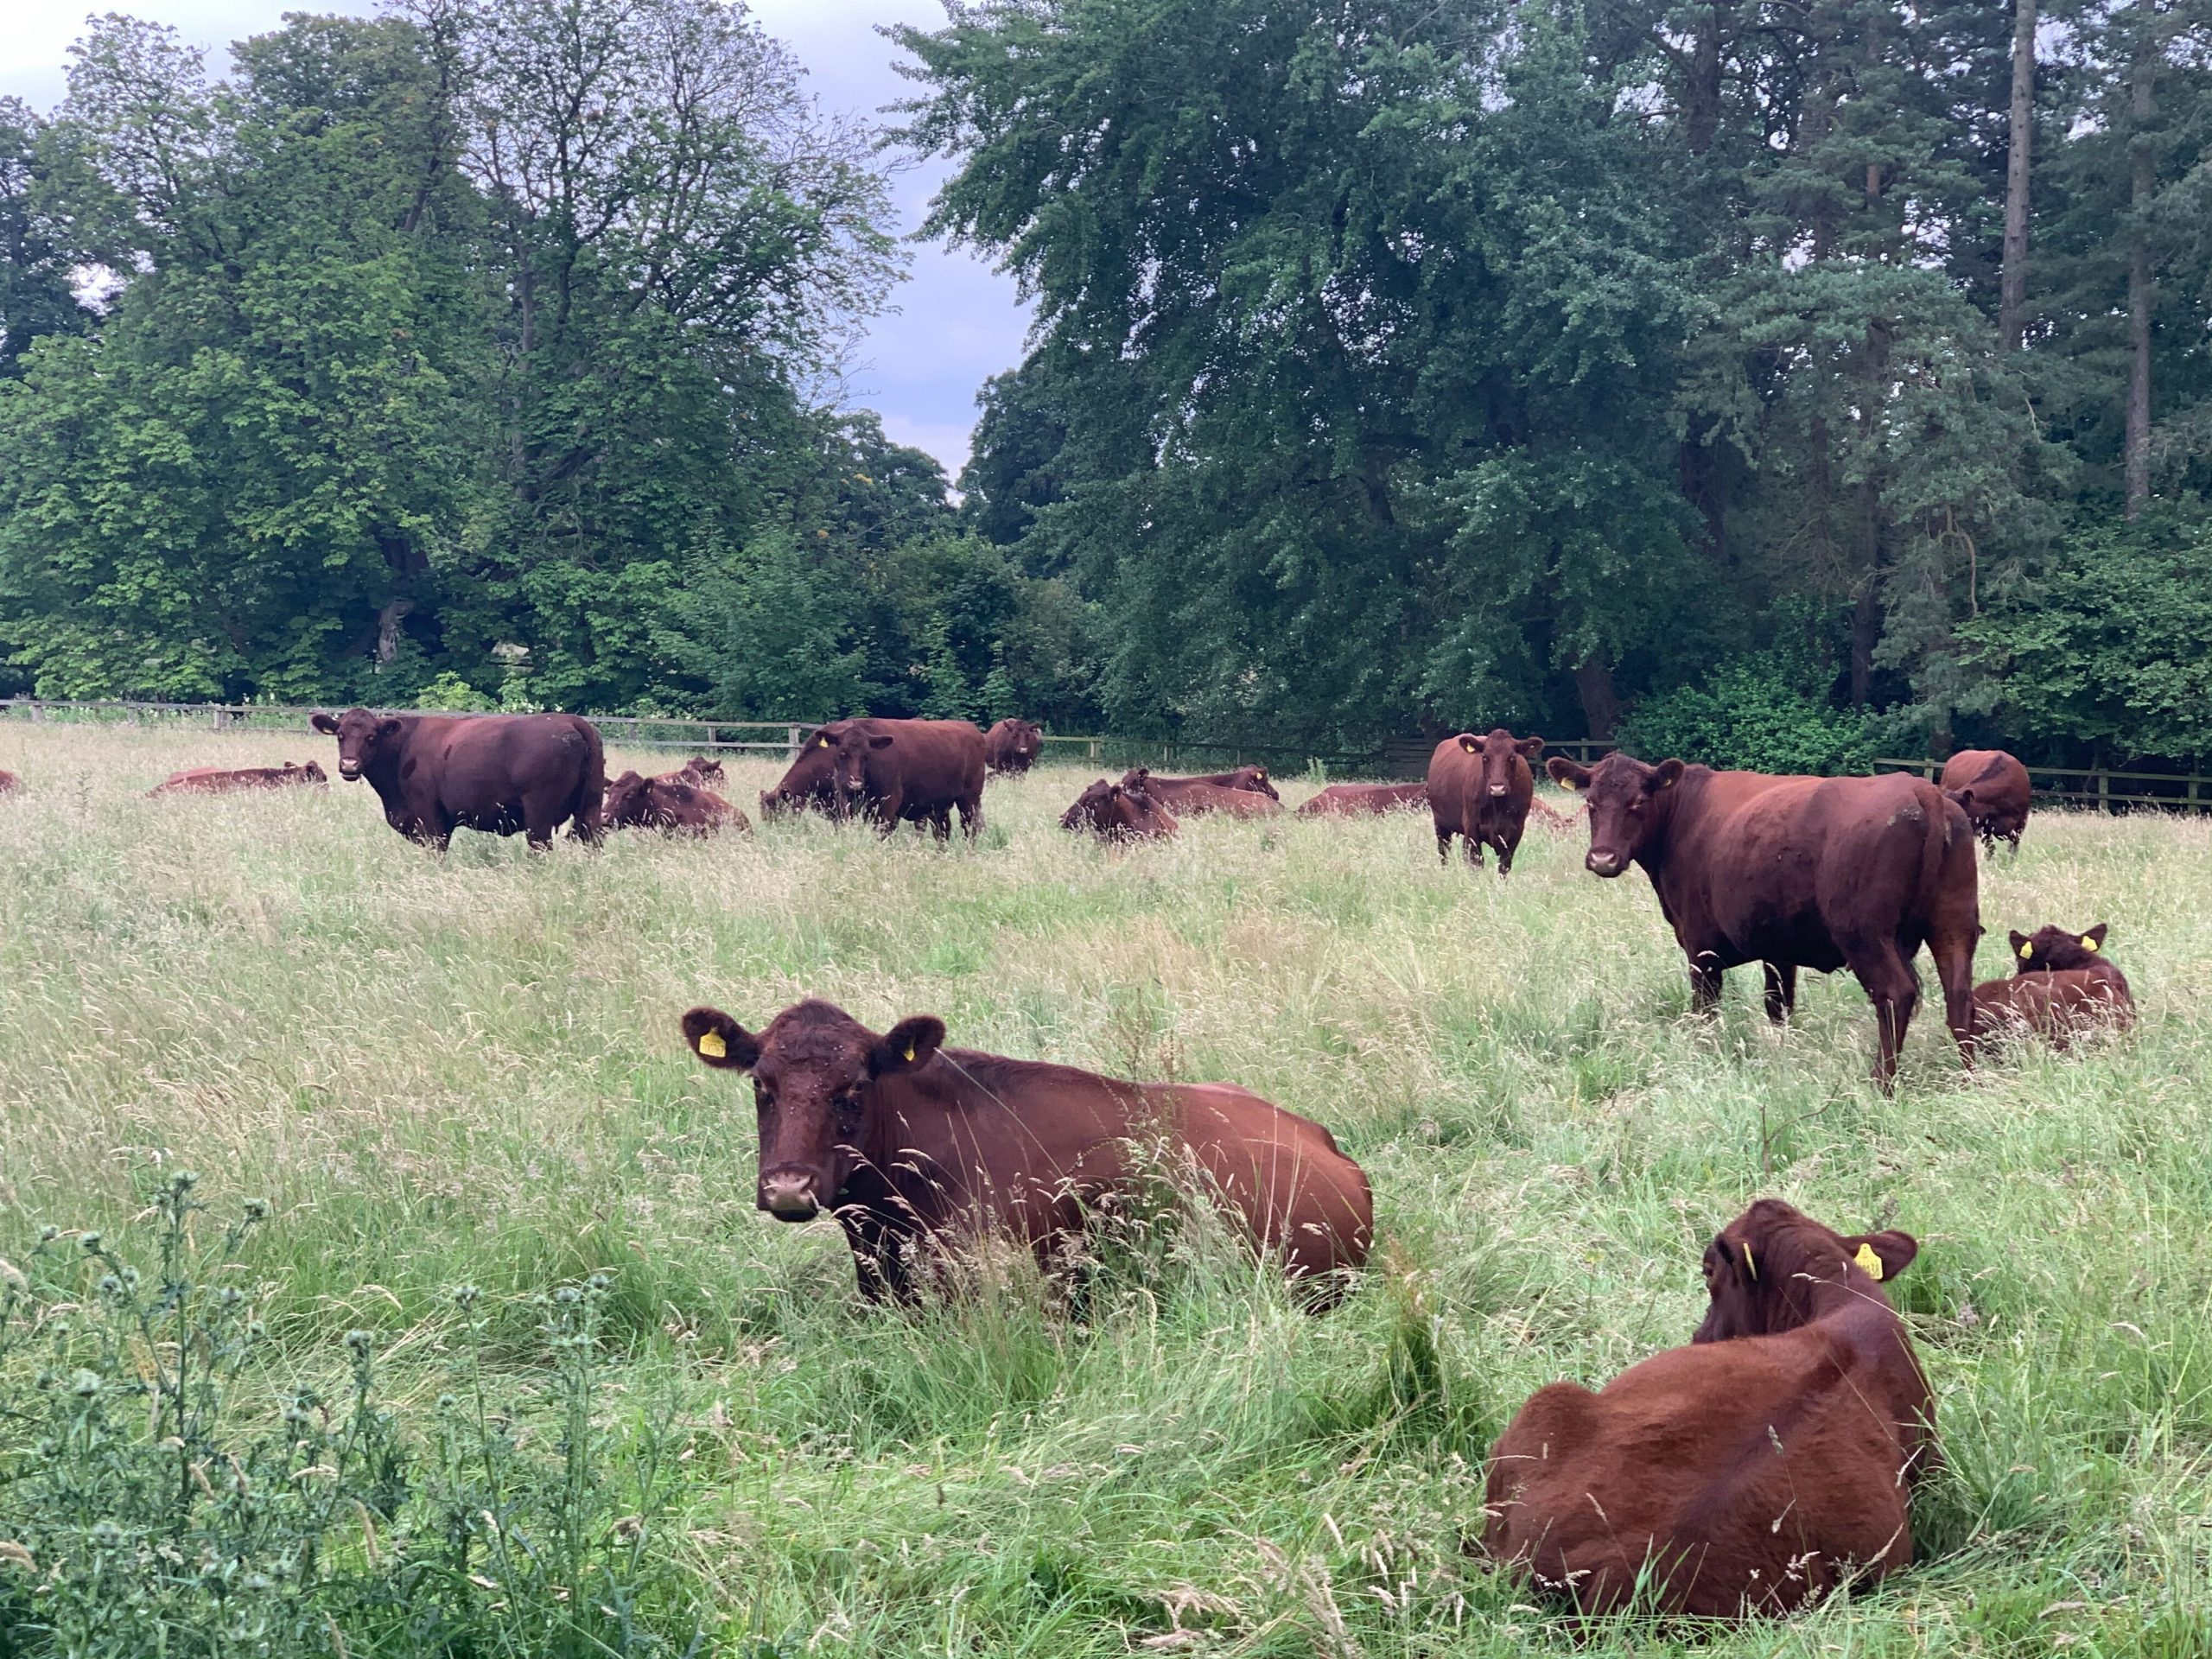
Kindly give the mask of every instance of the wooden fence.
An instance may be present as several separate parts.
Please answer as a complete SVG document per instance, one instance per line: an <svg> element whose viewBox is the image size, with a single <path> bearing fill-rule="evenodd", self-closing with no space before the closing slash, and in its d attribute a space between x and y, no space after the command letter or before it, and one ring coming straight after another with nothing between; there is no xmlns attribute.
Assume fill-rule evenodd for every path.
<svg viewBox="0 0 2212 1659"><path fill-rule="evenodd" d="M2192 812L2212 810L2212 779L2198 773L2154 772L2094 767L2073 768L2027 766L2034 798L2068 805L2091 806L2107 812L2118 810L2167 810ZM1933 781L1939 777L1943 763L1936 760L1878 758L1872 764L1877 772L1905 771L1917 772Z"/></svg>

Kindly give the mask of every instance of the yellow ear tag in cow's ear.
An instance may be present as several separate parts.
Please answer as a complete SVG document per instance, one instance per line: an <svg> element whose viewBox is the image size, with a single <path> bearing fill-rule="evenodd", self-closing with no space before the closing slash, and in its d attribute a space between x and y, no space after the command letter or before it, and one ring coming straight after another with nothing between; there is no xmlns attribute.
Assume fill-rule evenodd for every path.
<svg viewBox="0 0 2212 1659"><path fill-rule="evenodd" d="M2084 936L2081 940L2081 944L2085 950L2094 953L2099 948L2098 943L2094 938Z"/></svg>
<svg viewBox="0 0 2212 1659"><path fill-rule="evenodd" d="M832 746L830 741L825 737L818 739L819 747L828 747Z"/></svg>
<svg viewBox="0 0 2212 1659"><path fill-rule="evenodd" d="M905 1052L905 1059L910 1063L914 1062L916 1056L916 1047L910 1046Z"/></svg>
<svg viewBox="0 0 2212 1659"><path fill-rule="evenodd" d="M1745 1267L1755 1282L1758 1276L1751 1244L1746 1240L1742 1246Z"/></svg>
<svg viewBox="0 0 2212 1659"><path fill-rule="evenodd" d="M1873 1249L1870 1243L1862 1242L1853 1259L1856 1264L1878 1282L1885 1277L1885 1268L1881 1258Z"/></svg>
<svg viewBox="0 0 2212 1659"><path fill-rule="evenodd" d="M727 1058L728 1047L725 1039L717 1032L708 1031L699 1036L696 1044L698 1053L709 1058Z"/></svg>
<svg viewBox="0 0 2212 1659"><path fill-rule="evenodd" d="M2033 942L2030 941L2022 943L2018 949L2018 956L2023 960L2031 959L2034 952Z"/></svg>

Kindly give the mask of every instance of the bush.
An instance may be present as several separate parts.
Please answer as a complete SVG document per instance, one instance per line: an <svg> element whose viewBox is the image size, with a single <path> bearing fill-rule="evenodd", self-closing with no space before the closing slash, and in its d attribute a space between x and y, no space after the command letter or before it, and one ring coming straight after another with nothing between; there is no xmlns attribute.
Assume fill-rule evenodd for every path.
<svg viewBox="0 0 2212 1659"><path fill-rule="evenodd" d="M1623 747L1647 760L1671 755L1718 767L1791 774L1864 773L1871 771L1883 728L1878 717L1831 706L1823 695L1805 686L1808 667L1796 653L1780 651L1724 662L1703 683L1682 686L1643 701L1617 734Z"/></svg>

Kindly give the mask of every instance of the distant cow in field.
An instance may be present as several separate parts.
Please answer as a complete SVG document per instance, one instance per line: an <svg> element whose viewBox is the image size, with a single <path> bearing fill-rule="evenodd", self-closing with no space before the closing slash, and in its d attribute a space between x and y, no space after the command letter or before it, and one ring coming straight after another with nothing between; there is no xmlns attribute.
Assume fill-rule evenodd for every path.
<svg viewBox="0 0 2212 1659"><path fill-rule="evenodd" d="M726 773L722 762L717 759L696 754L687 760L682 767L672 772L658 774L660 778L671 781L686 781L698 787L717 787L726 783Z"/></svg>
<svg viewBox="0 0 2212 1659"><path fill-rule="evenodd" d="M2056 1048L2067 1048L2073 1036L2092 1030L2123 1030L2133 1026L2135 1014L2131 988L2123 972L2102 955L2108 925L2101 923L2081 932L2048 925L2028 936L2015 931L2009 935L2016 971L2012 977L1978 984L1973 992L1974 1031L1981 1037L1997 1037L2030 1031L2049 1037Z"/></svg>
<svg viewBox="0 0 2212 1659"><path fill-rule="evenodd" d="M21 781L18 775L4 769L0 769L0 796L17 791L21 788Z"/></svg>
<svg viewBox="0 0 2212 1659"><path fill-rule="evenodd" d="M1424 808L1429 804L1427 783L1389 785L1336 785L1326 787L1296 809L1297 817L1351 817L1376 815Z"/></svg>
<svg viewBox="0 0 2212 1659"><path fill-rule="evenodd" d="M2031 779L2023 763L2004 751L1967 750L1951 756L1942 771L1938 786L1961 805L1987 850L1993 851L1997 839L2005 839L2016 853L2031 810Z"/></svg>
<svg viewBox="0 0 2212 1659"><path fill-rule="evenodd" d="M1452 836L1459 836L1467 861L1479 867L1485 845L1497 852L1500 876L1509 874L1524 831L1534 792L1534 776L1529 762L1541 753L1545 741L1537 735L1518 740L1503 728L1494 728L1484 737L1465 731L1437 745L1429 764L1427 788L1440 856L1448 866Z"/></svg>
<svg viewBox="0 0 2212 1659"><path fill-rule="evenodd" d="M1161 779L1141 766L1127 772L1122 780L1122 788L1143 793L1185 817L1212 812L1243 818L1271 817L1282 812L1280 800L1260 768L1240 768L1237 772L1217 776L1245 777L1246 783L1231 785L1203 778Z"/></svg>
<svg viewBox="0 0 2212 1659"><path fill-rule="evenodd" d="M1042 728L1026 720L1010 717L995 721L986 734L986 760L988 772L1012 776L1026 773L1042 753Z"/></svg>
<svg viewBox="0 0 2212 1659"><path fill-rule="evenodd" d="M1972 830L1962 810L1929 781L1906 774L1827 779L1715 771L1669 758L1655 767L1617 752L1591 768L1556 756L1548 763L1554 780L1585 792L1591 823L1586 868L1607 879L1641 865L1688 959L1695 1010L1707 1013L1718 1000L1725 969L1757 960L1764 963L1767 1015L1779 1023L1794 1007L1796 969L1849 968L1872 1000L1878 1017L1877 1081L1887 1088L1920 993L1913 960L1923 942L1929 947L1944 993L1947 1021L1966 1062L1973 1062L1971 963L1980 931L1977 870Z"/></svg>
<svg viewBox="0 0 2212 1659"><path fill-rule="evenodd" d="M950 839L951 810L959 810L963 834L972 841L983 829L982 801L986 774L984 733L969 721L865 719L848 722L834 753L836 785L842 812L864 811L887 836L903 822L931 824L939 840Z"/></svg>
<svg viewBox="0 0 2212 1659"><path fill-rule="evenodd" d="M149 797L181 793L212 793L306 785L327 786L327 775L319 763L311 760L304 765L288 761L283 766L239 769L198 768L178 772L149 791Z"/></svg>
<svg viewBox="0 0 2212 1659"><path fill-rule="evenodd" d="M751 825L741 810L717 794L691 782L690 772L647 778L632 769L607 786L601 817L606 828L640 827L705 836L726 827L746 832Z"/></svg>
<svg viewBox="0 0 2212 1659"><path fill-rule="evenodd" d="M836 773L836 759L838 743L853 721L831 721L810 732L779 785L760 795L760 806L764 817L777 817L799 813L811 808L834 817L839 812Z"/></svg>
<svg viewBox="0 0 2212 1659"><path fill-rule="evenodd" d="M1704 1253L1709 1309L1691 1342L1634 1365L1596 1393L1573 1382L1554 1382L1529 1399L1494 1447L1487 1472L1484 1551L1551 1595L1592 1615L1617 1611L1640 1599L1662 1613L1719 1618L1788 1613L1853 1580L1876 1581L1913 1559L1909 1504L1915 1482L1936 1459L1931 1391L1885 1287L1915 1260L1917 1243L1901 1231L1841 1236L1778 1199L1760 1199L1720 1232Z"/></svg>
<svg viewBox="0 0 2212 1659"><path fill-rule="evenodd" d="M1144 1178L1134 1145L1158 1137L1179 1162L1184 1155L1258 1248L1277 1256L1294 1278L1333 1277L1363 1262L1372 1232L1372 1202L1365 1177L1324 1128L1235 1085L1127 1084L1070 1067L944 1047L945 1025L932 1015L911 1016L880 1035L827 1001L806 1001L783 1011L757 1036L716 1007L694 1007L682 1017L683 1036L705 1065L752 1073L760 1122L757 1207L782 1220L804 1223L827 1210L844 1229L865 1296L910 1298L930 1249L998 1234L1029 1245L1049 1267L1058 1246L1084 1230L1087 1211Z"/></svg>
<svg viewBox="0 0 2212 1659"><path fill-rule="evenodd" d="M1166 838L1176 836L1179 827L1176 817L1147 793L1102 779L1089 786L1060 818L1061 828L1071 832L1093 834L1109 841Z"/></svg>
<svg viewBox="0 0 2212 1659"><path fill-rule="evenodd" d="M337 716L318 711L311 719L315 729L338 737L340 777L371 784L393 829L442 851L457 827L501 835L525 834L532 849L545 849L561 823L570 820L575 838L596 843L606 784L601 737L591 721L570 715L379 715L358 707Z"/></svg>

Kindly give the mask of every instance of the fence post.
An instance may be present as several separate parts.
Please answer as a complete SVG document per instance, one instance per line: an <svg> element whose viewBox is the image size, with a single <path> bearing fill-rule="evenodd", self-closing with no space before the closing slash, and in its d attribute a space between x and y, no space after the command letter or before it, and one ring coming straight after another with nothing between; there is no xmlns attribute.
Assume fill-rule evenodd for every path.
<svg viewBox="0 0 2212 1659"><path fill-rule="evenodd" d="M795 760L798 753L801 730L797 723L787 725L787 762Z"/></svg>
<svg viewBox="0 0 2212 1659"><path fill-rule="evenodd" d="M2202 780L2198 774L2192 773L2188 776L2185 799L2187 809L2194 812L2200 808L2200 785Z"/></svg>
<svg viewBox="0 0 2212 1659"><path fill-rule="evenodd" d="M2095 774L2096 779L2098 803L2101 813L2110 815L2109 777L2101 767Z"/></svg>

